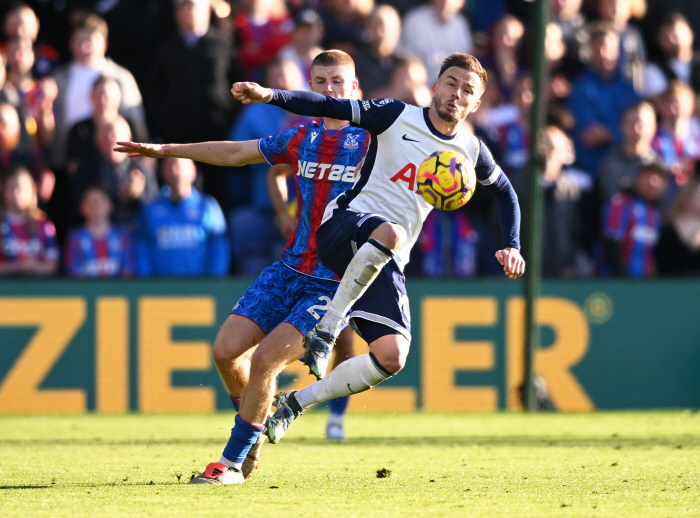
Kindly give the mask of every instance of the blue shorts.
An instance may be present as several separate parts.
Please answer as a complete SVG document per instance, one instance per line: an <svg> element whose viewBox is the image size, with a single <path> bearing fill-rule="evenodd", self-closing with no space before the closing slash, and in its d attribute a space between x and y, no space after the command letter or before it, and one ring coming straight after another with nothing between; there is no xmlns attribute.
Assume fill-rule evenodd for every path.
<svg viewBox="0 0 700 518"><path fill-rule="evenodd" d="M296 271L279 261L264 270L233 307L231 313L246 317L259 326L267 335L282 322L287 322L292 325L303 335L313 329L325 312L338 287L338 282L312 277Z"/></svg>
<svg viewBox="0 0 700 518"><path fill-rule="evenodd" d="M356 301L349 316L353 329L366 341L370 343L383 336L391 334L401 334L410 341L410 311L405 286L405 276L392 258L385 266L360 299ZM317 250L322 264L341 277L358 249L368 241L371 234L378 226L390 220L378 215L358 213L351 210L338 208L328 220L321 225L317 232Z"/></svg>

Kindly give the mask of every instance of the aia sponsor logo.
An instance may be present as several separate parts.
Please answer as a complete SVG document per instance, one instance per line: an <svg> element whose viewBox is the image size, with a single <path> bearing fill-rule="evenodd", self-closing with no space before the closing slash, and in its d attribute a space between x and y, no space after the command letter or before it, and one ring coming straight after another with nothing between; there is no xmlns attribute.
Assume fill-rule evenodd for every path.
<svg viewBox="0 0 700 518"><path fill-rule="evenodd" d="M417 167L414 163L410 163L405 166L398 172L389 179L395 183L400 182L404 183L408 190L419 193L419 191L416 180L417 172Z"/></svg>

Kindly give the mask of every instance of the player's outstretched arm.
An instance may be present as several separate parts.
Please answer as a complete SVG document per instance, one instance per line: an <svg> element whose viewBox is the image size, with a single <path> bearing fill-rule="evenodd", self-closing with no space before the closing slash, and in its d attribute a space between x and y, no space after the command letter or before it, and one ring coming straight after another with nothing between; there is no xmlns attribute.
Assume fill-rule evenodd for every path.
<svg viewBox="0 0 700 518"><path fill-rule="evenodd" d="M231 92L235 98L245 104L254 103L269 102L272 97L272 90L253 82L237 82L232 85Z"/></svg>
<svg viewBox="0 0 700 518"><path fill-rule="evenodd" d="M157 144L126 142L118 142L114 150L123 153L128 153L128 157L140 157L163 158L169 157L184 158L219 166L239 166L263 162L264 159L258 148L258 140L238 142L234 141L206 142L186 144Z"/></svg>
<svg viewBox="0 0 700 518"><path fill-rule="evenodd" d="M496 252L496 257L499 262L503 266L505 274L512 279L519 277L525 272L525 262L517 248L505 248Z"/></svg>

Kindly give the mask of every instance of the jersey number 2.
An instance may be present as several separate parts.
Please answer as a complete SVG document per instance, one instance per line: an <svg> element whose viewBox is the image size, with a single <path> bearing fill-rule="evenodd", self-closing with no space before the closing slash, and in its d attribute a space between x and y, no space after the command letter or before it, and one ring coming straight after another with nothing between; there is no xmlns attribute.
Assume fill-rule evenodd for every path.
<svg viewBox="0 0 700 518"><path fill-rule="evenodd" d="M327 296L322 296L318 299L324 303L322 304L318 304L310 306L307 310L316 320L320 320L321 316L317 312L316 310L326 310L331 302L331 298Z"/></svg>

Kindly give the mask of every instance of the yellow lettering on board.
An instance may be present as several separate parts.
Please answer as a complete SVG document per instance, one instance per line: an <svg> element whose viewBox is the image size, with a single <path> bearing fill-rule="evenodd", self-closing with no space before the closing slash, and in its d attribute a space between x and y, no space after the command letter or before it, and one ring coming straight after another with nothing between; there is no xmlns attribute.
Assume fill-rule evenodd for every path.
<svg viewBox="0 0 700 518"><path fill-rule="evenodd" d="M127 299L122 297L98 297L95 304L96 322L95 326L96 352L95 362L96 374L96 411L107 413L126 413L129 409L129 303Z"/></svg>
<svg viewBox="0 0 700 518"><path fill-rule="evenodd" d="M42 413L81 413L86 411L86 392L81 389L39 389L40 386L85 320L86 312L86 302L81 297L21 298L0 298L0 326L16 327L37 326L37 330L0 385L0 412L37 414Z"/></svg>
<svg viewBox="0 0 700 518"><path fill-rule="evenodd" d="M455 328L459 326L495 326L498 318L497 298L493 297L427 297L422 302L421 322L422 332L422 381L423 409L433 411L451 411L494 410L498 408L498 391L496 387L456 387L454 380L455 372L459 370L484 371L492 370L495 366L495 347L492 341L456 341L454 337Z"/></svg>
<svg viewBox="0 0 700 518"><path fill-rule="evenodd" d="M181 413L198 412L212 412L215 408L215 390L209 387L172 387L172 372L176 370L208 370L211 366L211 345L204 341L172 341L171 334L173 326L205 326L215 324L215 301L210 297L144 297L139 300L139 410L148 413L171 412Z"/></svg>
<svg viewBox="0 0 700 518"><path fill-rule="evenodd" d="M555 342L549 347L536 351L534 357L534 370L546 381L550 396L556 408L562 411L589 411L594 409L594 405L582 387L571 372L571 368L585 356L589 343L589 329L585 314L578 305L569 300L555 297L540 297L535 307L535 319L539 325L552 327L555 335ZM525 302L521 296L507 300L507 327L506 332L507 354L507 408L522 409L519 391L523 381L525 318L524 312Z"/></svg>

